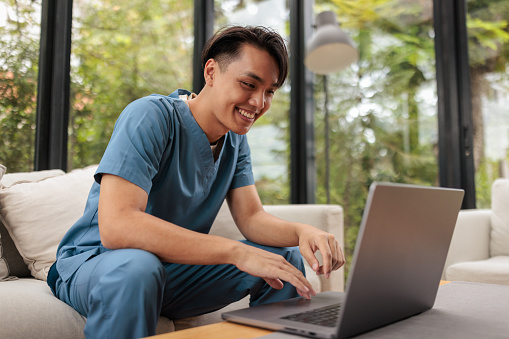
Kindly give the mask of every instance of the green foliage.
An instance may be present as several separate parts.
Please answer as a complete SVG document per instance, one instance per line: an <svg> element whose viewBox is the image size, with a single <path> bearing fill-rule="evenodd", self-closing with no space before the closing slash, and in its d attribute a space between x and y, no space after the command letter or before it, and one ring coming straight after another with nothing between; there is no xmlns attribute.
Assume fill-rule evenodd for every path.
<svg viewBox="0 0 509 339"><path fill-rule="evenodd" d="M260 196L261 201L266 205L289 204L288 198L290 194L289 189L289 184L284 178L272 179L264 177L256 182L256 187L258 192Z"/></svg>
<svg viewBox="0 0 509 339"><path fill-rule="evenodd" d="M380 0L317 0L317 11L332 10L336 12L342 27L349 32L357 43L360 55L360 61L350 69L328 76L329 95L333 97L329 104L331 131L331 181L330 194L332 203L342 204L345 211L345 245L348 263L354 247L369 183L376 181L404 182L425 185L438 185L436 95L432 12L426 1L412 1ZM468 1L469 11L467 19L469 37L471 65L480 69L485 73L494 72L501 74L499 84L508 79L504 75L509 58L509 28L507 21L509 14L508 1L484 0L480 1ZM485 160L476 173L478 208L489 208L491 183L499 176L498 162ZM324 139L318 136L317 142L318 184L317 202L325 202L325 170ZM316 135L321 136L325 125L323 121L324 99L321 78L317 78L315 89L316 107ZM474 96L482 96L486 93L473 93Z"/></svg>
<svg viewBox="0 0 509 339"><path fill-rule="evenodd" d="M168 95L178 88L190 89L192 76L193 20L193 1L189 0L180 1L140 0L126 2L119 0L107 0L99 2L80 1L76 0L75 7L72 60L72 88L69 149L72 166L79 167L99 162L111 135L117 117L127 104L141 97L155 93Z"/></svg>
<svg viewBox="0 0 509 339"><path fill-rule="evenodd" d="M499 178L502 171L501 167L505 164L509 163L509 154L503 159L498 161L487 159L481 163L480 168L476 172L476 176L475 180L476 186L476 202L477 208L482 209L491 209L491 188L494 181Z"/></svg>
<svg viewBox="0 0 509 339"><path fill-rule="evenodd" d="M481 165L476 174L476 202L478 208L491 208L491 186L493 182L498 176L493 177L493 173L497 173L499 171L493 171L493 168L499 167L497 163L485 161Z"/></svg>
<svg viewBox="0 0 509 339"><path fill-rule="evenodd" d="M345 250L348 268L353 252L369 186L374 181L384 181L432 185L437 185L438 168L435 150L437 131L436 107L424 99L430 91L436 99L434 59L434 46L432 38L432 23L417 3L407 6L401 6L399 1L385 0L368 1L333 0L318 2L321 6L336 11L343 28L352 35L358 46L360 59L352 68L328 76L330 139L330 202L342 205L344 209L345 237ZM324 137L324 99L322 79L318 77L315 83L317 152L318 182L317 203L326 203Z"/></svg>
<svg viewBox="0 0 509 339"><path fill-rule="evenodd" d="M6 166L8 172L29 171L33 169L36 110L36 96L38 61L39 35L33 34L34 31L38 33L39 25L34 19L35 9L26 1L0 1L0 8L10 8L14 7L16 11L8 10L5 26L0 27L0 83L0 121L1 125L0 148L0 163Z"/></svg>
<svg viewBox="0 0 509 339"><path fill-rule="evenodd" d="M478 65L482 66L488 58L493 57L498 50L509 42L509 25L507 20L486 21L478 17L472 17L471 15L467 15L468 30L470 38L469 43L470 60L472 65Z"/></svg>

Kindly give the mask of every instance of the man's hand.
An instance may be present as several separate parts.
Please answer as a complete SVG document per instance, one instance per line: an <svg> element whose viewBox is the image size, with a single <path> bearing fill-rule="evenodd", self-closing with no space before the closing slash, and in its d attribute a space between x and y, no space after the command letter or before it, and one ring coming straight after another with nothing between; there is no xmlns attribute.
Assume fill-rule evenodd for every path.
<svg viewBox="0 0 509 339"><path fill-rule="evenodd" d="M311 226L306 225L299 233L299 246L301 253L312 269L319 275L324 274L326 278L329 278L331 272L340 268L345 262L345 258L342 249L338 242L332 234L325 232ZM319 250L323 259L321 267L315 256L315 252Z"/></svg>
<svg viewBox="0 0 509 339"><path fill-rule="evenodd" d="M276 289L284 288L282 280L291 284L296 287L298 294L305 298L309 299L316 294L311 285L300 271L292 265L281 256L255 247L239 243L240 247L235 255L236 259L235 265L239 269L253 276L262 278L272 287Z"/></svg>
<svg viewBox="0 0 509 339"><path fill-rule="evenodd" d="M323 274L328 278L333 270L337 270L344 265L345 259L341 247L333 235L307 224L285 221L265 212L254 184L242 187L230 190L227 197L228 204L234 220L239 229L246 239L258 244L279 247L299 246L301 253L312 269L318 274ZM250 274L263 278L272 286L282 286L281 279L289 282L296 287L301 295L308 293L295 279L303 283L306 282L305 286L311 287L302 274L293 273L289 277L288 272L296 272L291 269L299 271L280 257L279 262L284 261L290 268L274 261L264 260L264 255L260 254L259 261L248 261L247 258L254 258L253 253L248 251L244 260L240 261L238 268ZM323 261L322 267L314 255L320 249Z"/></svg>

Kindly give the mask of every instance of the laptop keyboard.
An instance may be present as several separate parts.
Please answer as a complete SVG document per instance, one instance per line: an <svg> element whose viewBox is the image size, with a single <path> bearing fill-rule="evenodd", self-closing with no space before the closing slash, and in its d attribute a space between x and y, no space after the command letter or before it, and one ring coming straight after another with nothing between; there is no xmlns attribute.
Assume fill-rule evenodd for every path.
<svg viewBox="0 0 509 339"><path fill-rule="evenodd" d="M339 316L340 304L336 304L324 307L300 313L293 314L288 316L282 317L282 319L318 325L328 327L335 327Z"/></svg>

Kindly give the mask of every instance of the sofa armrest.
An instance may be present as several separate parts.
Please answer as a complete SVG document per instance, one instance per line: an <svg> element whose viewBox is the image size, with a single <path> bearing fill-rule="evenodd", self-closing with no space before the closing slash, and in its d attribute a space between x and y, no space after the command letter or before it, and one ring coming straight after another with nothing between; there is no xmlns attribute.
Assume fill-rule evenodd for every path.
<svg viewBox="0 0 509 339"><path fill-rule="evenodd" d="M264 209L269 213L284 220L300 222L310 224L320 229L333 234L343 248L343 210L341 206L337 205L299 204L291 205L264 205ZM243 236L237 228L229 211L227 204L224 203L209 233L237 240L243 239ZM344 267L332 273L329 279L325 279L323 276L319 276L321 291L344 291ZM317 258L321 261L319 252Z"/></svg>
<svg viewBox="0 0 509 339"><path fill-rule="evenodd" d="M491 210L485 209L474 209L470 210L461 210L458 217L445 264L444 271L451 265L459 262L485 260L489 258L489 251L491 224L490 222Z"/></svg>

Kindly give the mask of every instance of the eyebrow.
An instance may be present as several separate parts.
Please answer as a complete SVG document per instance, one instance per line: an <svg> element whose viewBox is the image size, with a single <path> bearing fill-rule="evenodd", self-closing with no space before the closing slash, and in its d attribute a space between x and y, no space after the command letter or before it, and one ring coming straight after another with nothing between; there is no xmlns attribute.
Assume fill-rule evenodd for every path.
<svg viewBox="0 0 509 339"><path fill-rule="evenodd" d="M256 74L252 72L248 72L244 74L247 76L248 76L261 83L264 83L263 79L259 76ZM273 83L272 85L273 87L277 87L277 83Z"/></svg>

